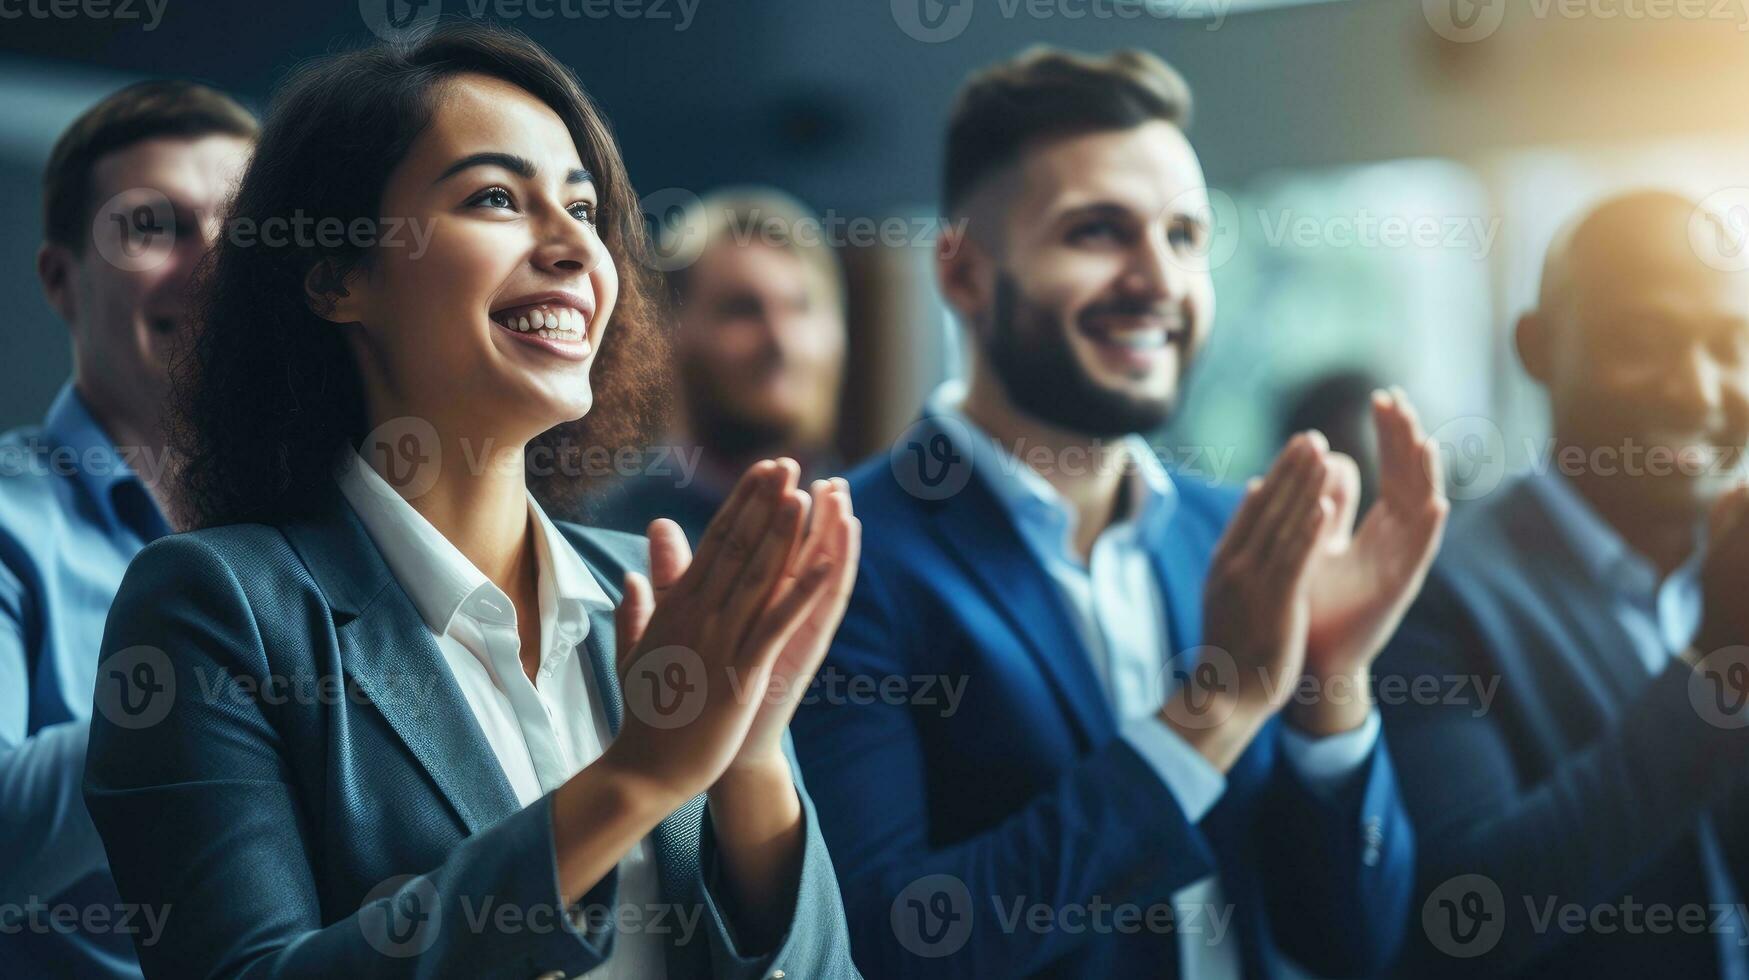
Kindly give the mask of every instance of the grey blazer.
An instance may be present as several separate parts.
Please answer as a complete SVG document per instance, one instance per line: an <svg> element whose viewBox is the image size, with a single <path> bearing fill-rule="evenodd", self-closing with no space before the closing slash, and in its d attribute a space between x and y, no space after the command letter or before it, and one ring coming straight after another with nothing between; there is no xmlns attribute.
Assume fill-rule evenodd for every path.
<svg viewBox="0 0 1749 980"><path fill-rule="evenodd" d="M616 915L614 873L568 911L557 893L550 797L520 806L428 630L351 509L336 491L313 518L284 526L234 525L164 538L142 551L128 569L107 623L84 793L125 900L161 913L159 933L134 935L148 977L558 977L581 975L610 958L616 931L635 927L665 936L669 978L855 977L840 896L812 803L802 791L807 848L788 932L773 950L749 950L734 936L734 911L722 905L705 797L699 796L662 821L653 834L662 894L661 907ZM644 563L641 537L559 524L611 598L618 600L624 570ZM623 709L613 659L613 617L596 614L585 644L615 732Z"/></svg>

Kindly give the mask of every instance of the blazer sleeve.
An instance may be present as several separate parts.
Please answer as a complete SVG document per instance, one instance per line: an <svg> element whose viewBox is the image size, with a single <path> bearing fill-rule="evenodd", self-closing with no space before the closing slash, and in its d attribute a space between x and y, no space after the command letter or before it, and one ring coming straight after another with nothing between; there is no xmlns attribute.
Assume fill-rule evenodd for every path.
<svg viewBox="0 0 1749 980"><path fill-rule="evenodd" d="M1507 726L1511 712L1543 710L1501 687L1502 675L1495 666L1513 651L1487 648L1507 643L1510 630L1485 631L1447 580L1433 576L1380 663L1379 678L1411 692L1416 681L1439 684L1439 698L1387 698L1382 711L1399 760L1408 808L1419 829L1419 878L1413 904L1420 917L1405 954L1404 975L1425 976L1509 972L1529 962L1560 939L1559 930L1534 929L1525 897L1591 905L1616 897L1649 857L1691 831L1696 818L1744 762L1744 735L1708 723L1690 700L1692 669L1674 658L1601 739L1562 760L1540 783L1522 779ZM1463 900L1453 889L1481 896L1480 912L1500 917L1501 930L1494 946L1477 956L1455 956L1440 948L1465 939L1472 923L1465 919L1458 934L1442 925L1446 904ZM1452 683L1470 683L1470 696L1447 696ZM1488 688L1500 695L1490 703L1473 693Z"/></svg>
<svg viewBox="0 0 1749 980"><path fill-rule="evenodd" d="M110 614L103 646L107 660L139 683L124 707L97 705L85 775L85 799L106 846L118 888L128 901L163 911L163 927L153 942L134 937L144 973L153 977L421 977L534 976L552 969L579 975L603 962L610 935L583 931L566 915L556 930L511 932L476 927L467 914L486 905L561 909L549 796L457 845L440 866L383 890L357 911L338 917L324 907L311 866L322 859L311 847L310 826L320 802L299 797L286 759L300 747L285 743L256 700L207 695L226 674L266 676L268 648L308 644L298 632L327 628L319 610L279 611L278 623L257 622L234 568L197 536L182 535L154 542L132 562ZM583 903L612 900L593 891ZM612 889L613 874L596 889Z"/></svg>
<svg viewBox="0 0 1749 980"><path fill-rule="evenodd" d="M1259 856L1273 942L1295 961L1323 976L1372 976L1386 968L1401 948L1407 926L1414 882L1416 837L1401 797L1385 739L1381 737L1360 769L1334 792L1314 790L1278 751L1273 777L1256 812L1251 830L1254 849ZM1277 721L1265 732L1280 737L1283 723Z"/></svg>
<svg viewBox="0 0 1749 980"><path fill-rule="evenodd" d="M700 905L709 930L713 975L720 980L762 980L781 970L788 977L859 978L851 958L849 930L832 860L820 830L816 809L803 784L791 740L786 733L785 743L803 812L805 850L790 916L790 928L771 954L750 953L736 937L732 918L715 896L724 893L707 809L701 851L701 867L704 871Z"/></svg>
<svg viewBox="0 0 1749 980"><path fill-rule="evenodd" d="M1213 852L1154 770L1128 743L1115 737L1062 774L1055 785L994 827L966 839L948 842L935 840L926 775L928 754L953 748L926 739L907 706L876 701L865 705L804 704L795 725L798 750L814 794L826 840L837 862L858 965L871 977L1021 977L1040 971L1090 939L1086 933L1002 927L1001 918L1016 899L1059 907L1093 902L1151 904L1215 871ZM877 566L865 555L850 604L828 661L848 678L908 676L925 667L908 663L908 651L921 646L927 625L897 609Z"/></svg>

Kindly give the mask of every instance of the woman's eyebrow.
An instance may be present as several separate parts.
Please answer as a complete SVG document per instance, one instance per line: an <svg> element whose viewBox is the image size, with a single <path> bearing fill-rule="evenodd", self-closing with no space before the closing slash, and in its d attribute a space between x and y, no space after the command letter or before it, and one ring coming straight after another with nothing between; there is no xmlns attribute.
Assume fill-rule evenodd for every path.
<svg viewBox="0 0 1749 980"><path fill-rule="evenodd" d="M458 173L477 166L498 166L526 179L534 179L539 171L534 164L526 158L510 153L488 151L468 155L453 163L440 174L433 183L439 183ZM585 168L578 167L567 172L566 184L593 183L593 175Z"/></svg>

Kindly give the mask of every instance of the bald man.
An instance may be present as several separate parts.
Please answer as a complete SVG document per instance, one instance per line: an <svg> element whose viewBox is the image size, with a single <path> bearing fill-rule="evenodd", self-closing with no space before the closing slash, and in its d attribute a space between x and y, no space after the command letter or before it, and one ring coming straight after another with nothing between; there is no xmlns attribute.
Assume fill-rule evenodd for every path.
<svg viewBox="0 0 1749 980"><path fill-rule="evenodd" d="M1538 306L1518 320L1515 337L1521 363L1547 394L1552 440L1529 474L1508 483L1458 517L1420 598L1380 662L1378 685L1386 728L1421 846L1415 924L1403 976L1749 977L1749 939L1741 906L1749 848L1743 695L1708 683L1706 654L1726 643L1746 643L1741 553L1749 522L1709 540L1708 512L1740 471L1749 435L1749 276L1708 266L1690 240L1713 226L1692 200L1642 191L1605 201L1564 229L1548 254Z"/></svg>

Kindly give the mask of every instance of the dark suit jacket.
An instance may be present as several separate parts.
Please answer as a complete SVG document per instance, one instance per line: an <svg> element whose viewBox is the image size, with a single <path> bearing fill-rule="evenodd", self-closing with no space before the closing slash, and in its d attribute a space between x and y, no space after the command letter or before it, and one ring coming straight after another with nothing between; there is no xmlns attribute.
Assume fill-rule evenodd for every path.
<svg viewBox="0 0 1749 980"><path fill-rule="evenodd" d="M1419 920L1402 974L1502 975L1591 977L1718 976L1714 936L1675 931L1663 935L1587 929L1577 936L1537 924L1550 905L1702 905L1709 902L1697 845L1696 822L1709 806L1728 804L1727 791L1743 770L1745 733L1713 725L1695 707L1697 673L1677 659L1653 677L1616 624L1609 599L1585 578L1534 488L1519 480L1458 515L1420 598L1379 664L1377 684L1402 686L1382 709L1420 842ZM1729 848L1739 852L1745 827L1722 810L1713 814ZM1414 697L1408 684L1437 683L1438 697ZM1444 882L1467 875L1482 875L1481 891ZM1486 706L1477 686L1496 690Z"/></svg>
<svg viewBox="0 0 1749 980"><path fill-rule="evenodd" d="M109 618L86 776L86 797L126 899L170 910L161 941L138 949L148 977L519 977L581 975L612 954L612 918L560 919L549 797L521 807L425 625L351 509L336 492L314 519L281 527L236 525L165 538L143 550L130 567ZM808 843L790 929L775 952L751 953L736 945L730 920L713 896L713 844L702 794L665 819L653 834L668 922L644 919L639 927L667 931L669 977L854 977L839 897L812 805L802 793ZM643 562L640 538L559 524L612 599L626 569ZM595 614L585 645L615 731L621 715L610 614ZM615 905L616 872L579 903L598 911ZM122 687L122 702L105 707L104 684Z"/></svg>
<svg viewBox="0 0 1749 980"><path fill-rule="evenodd" d="M870 977L1177 976L1179 936L1169 931L1096 931L1068 918L1045 930L1002 926L1017 902L1059 910L1126 904L1143 910L1218 870L1247 976L1274 976L1282 951L1329 973L1354 976L1383 966L1400 942L1412 874L1412 834L1398 802L1390 762L1382 746L1335 799L1323 802L1304 785L1279 752L1279 722L1270 722L1228 775L1228 791L1201 822L1192 826L1159 775L1122 737L1063 599L979 475L942 500L918 484L923 453L875 459L852 474L853 496L866 533L856 590L821 677L866 678L859 698L848 680L804 702L795 726L798 750L839 869L858 964ZM1234 505L1234 495L1181 478L1177 511L1152 543L1174 651L1187 653L1201 644L1202 589L1214 545ZM867 697L882 680L929 675L964 683L962 699L950 712L938 692L906 680L908 698ZM1184 930L1211 930L1210 922L1185 920Z"/></svg>

